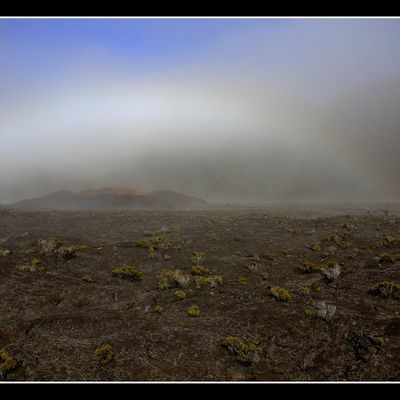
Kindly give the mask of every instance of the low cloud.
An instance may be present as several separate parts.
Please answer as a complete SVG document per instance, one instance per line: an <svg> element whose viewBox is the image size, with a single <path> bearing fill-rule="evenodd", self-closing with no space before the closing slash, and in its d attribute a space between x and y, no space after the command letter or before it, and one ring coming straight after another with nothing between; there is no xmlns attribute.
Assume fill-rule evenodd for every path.
<svg viewBox="0 0 400 400"><path fill-rule="evenodd" d="M0 204L63 189L80 190L113 185L130 185L143 190L169 188L218 202L319 201L398 201L400 197L400 162L396 153L399 147L400 59L398 44L400 37L400 20L285 20L284 24L271 30L259 26L242 28L219 37L200 51L180 60L173 68L133 66L87 44L84 60L73 58L54 76L35 82L18 82L16 73L11 73L13 62L11 55L6 68L1 69L0 84L6 89L0 97L0 136L1 146L0 169ZM0 51L7 52L7 39L0 42Z"/></svg>

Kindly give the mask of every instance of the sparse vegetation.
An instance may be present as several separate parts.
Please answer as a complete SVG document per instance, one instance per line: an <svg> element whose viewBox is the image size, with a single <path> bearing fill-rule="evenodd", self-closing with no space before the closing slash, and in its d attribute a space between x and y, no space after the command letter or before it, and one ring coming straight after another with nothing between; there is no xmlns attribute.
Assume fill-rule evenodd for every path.
<svg viewBox="0 0 400 400"><path fill-rule="evenodd" d="M121 380L287 380L327 381L396 380L396 355L400 325L400 283L398 277L400 241L398 231L400 220L395 214L390 217L395 223L384 223L381 212L355 215L329 215L324 211L315 218L298 210L289 216L267 208L235 210L191 211L135 211L120 209L110 212L67 211L15 212L0 208L0 236L9 238L0 248L11 252L0 258L0 291L1 305L0 344L17 363L0 380L84 380L88 381ZM69 260L64 260L60 249L70 248L77 254ZM135 266L140 273L116 274L119 268ZM173 226L173 234L160 230L160 226ZM339 245L337 239L326 240L334 234L347 244ZM96 346L108 346L95 356ZM144 239L138 248L133 239ZM209 227L210 216L217 221ZM298 265L304 268L304 273L299 273ZM140 279L140 283L124 281Z"/></svg>
<svg viewBox="0 0 400 400"><path fill-rule="evenodd" d="M211 286L222 285L223 283L223 278L220 276L216 276L212 277L212 279Z"/></svg>
<svg viewBox="0 0 400 400"><path fill-rule="evenodd" d="M159 314L161 314L163 309L162 308L160 305L155 305L154 309L154 313L155 312Z"/></svg>
<svg viewBox="0 0 400 400"><path fill-rule="evenodd" d="M58 238L52 238L47 240L40 240L39 244L41 248L41 254L48 256L53 256L57 257L59 255L66 261L76 257L78 252L84 251L88 249L88 245L73 245L65 246L62 240Z"/></svg>
<svg viewBox="0 0 400 400"><path fill-rule="evenodd" d="M190 317L199 317L200 315L200 310L198 306L197 305L193 305L188 308L187 312Z"/></svg>
<svg viewBox="0 0 400 400"><path fill-rule="evenodd" d="M146 248L146 249L151 245L145 240L135 240L134 243L135 246L141 248Z"/></svg>
<svg viewBox="0 0 400 400"><path fill-rule="evenodd" d="M312 305L316 311L316 315L320 318L324 319L325 321L330 322L333 318L336 312L337 307L335 305L326 303L326 301L313 301Z"/></svg>
<svg viewBox="0 0 400 400"><path fill-rule="evenodd" d="M271 293L274 298L279 301L284 302L290 302L291 298L291 295L289 291L281 288L279 287L271 287Z"/></svg>
<svg viewBox="0 0 400 400"><path fill-rule="evenodd" d="M191 270L192 275L200 275L198 276L204 275L211 274L211 270L201 265L193 265L192 268L192 272Z"/></svg>
<svg viewBox="0 0 400 400"><path fill-rule="evenodd" d="M320 243L315 243L313 244L307 245L305 246L315 252L320 253L322 250Z"/></svg>
<svg viewBox="0 0 400 400"><path fill-rule="evenodd" d="M336 245L341 248L346 248L350 246L351 245L349 241L347 240L346 240L345 236L339 236L334 234L329 236L324 240L332 242ZM347 235L348 236L349 236L348 232Z"/></svg>
<svg viewBox="0 0 400 400"><path fill-rule="evenodd" d="M397 262L400 261L400 252L396 252L398 253L385 254L383 255L379 258L379 263L383 264L385 263L392 264Z"/></svg>
<svg viewBox="0 0 400 400"><path fill-rule="evenodd" d="M304 311L305 315L307 318L311 318L314 314L313 310L310 308L306 308Z"/></svg>
<svg viewBox="0 0 400 400"><path fill-rule="evenodd" d="M96 349L94 352L94 357L98 363L99 363L104 366L105 365L109 364L110 362L114 360L115 356L112 346L109 344L104 344Z"/></svg>
<svg viewBox="0 0 400 400"><path fill-rule="evenodd" d="M0 373L2 377L6 377L7 374L15 368L17 364L15 359L9 355L9 353L4 349L0 349Z"/></svg>
<svg viewBox="0 0 400 400"><path fill-rule="evenodd" d="M248 281L246 277L241 276L237 278L237 283L240 285L247 285Z"/></svg>
<svg viewBox="0 0 400 400"><path fill-rule="evenodd" d="M400 293L400 284L396 282L392 281L382 281L384 282L380 282L370 289L369 291L371 294L379 296L385 298L391 297L399 293Z"/></svg>
<svg viewBox="0 0 400 400"><path fill-rule="evenodd" d="M246 342L239 338L234 336L227 336L223 342L223 346L227 348L236 358L240 362L244 364L251 364L260 361L260 358L262 351L261 347L254 343L250 342Z"/></svg>
<svg viewBox="0 0 400 400"><path fill-rule="evenodd" d="M160 273L158 275L158 288L164 290L179 287L185 287L190 281L190 277L182 272L182 271L178 269L174 270L169 269L165 269Z"/></svg>
<svg viewBox="0 0 400 400"><path fill-rule="evenodd" d="M265 271L261 273L261 276L263 280L268 280L269 275L268 272Z"/></svg>
<svg viewBox="0 0 400 400"><path fill-rule="evenodd" d="M181 300L181 299L185 299L187 296L187 295L184 291L180 290L178 290L174 292L175 296L176 297Z"/></svg>
<svg viewBox="0 0 400 400"><path fill-rule="evenodd" d="M256 271L259 269L260 265L260 257L258 256L253 256L250 261L246 264L246 268L250 270L251 271Z"/></svg>
<svg viewBox="0 0 400 400"><path fill-rule="evenodd" d="M58 238L52 238L48 240L40 240L39 243L41 247L42 251L44 255L51 255L55 253L62 246L63 242Z"/></svg>
<svg viewBox="0 0 400 400"><path fill-rule="evenodd" d="M192 263L195 265L200 265L203 261L205 257L205 253L203 252L194 251L192 255Z"/></svg>
<svg viewBox="0 0 400 400"><path fill-rule="evenodd" d="M327 282L332 282L338 278L341 272L341 269L339 265L337 264L334 265L330 267L325 267L321 269L321 273L322 273L324 277Z"/></svg>
<svg viewBox="0 0 400 400"><path fill-rule="evenodd" d="M220 276L207 277L201 276L194 276L193 279L194 284L196 288L200 288L205 285L208 285L212 287L215 287L219 285L222 285L224 279Z"/></svg>
<svg viewBox="0 0 400 400"><path fill-rule="evenodd" d="M78 252L83 251L87 249L87 246L83 245L72 245L70 246L63 246L59 247L58 251L59 253L62 257L66 261L76 257Z"/></svg>
<svg viewBox="0 0 400 400"><path fill-rule="evenodd" d="M320 272L323 270L328 270L336 264L336 262L332 260L327 262L328 263L315 263L310 261L306 259L300 259L300 264L298 268L301 273L311 273Z"/></svg>
<svg viewBox="0 0 400 400"><path fill-rule="evenodd" d="M125 267L120 267L112 269L112 276L115 277L122 279L134 281L132 280L140 280L143 274L144 273L137 268L138 267L132 266L123 266Z"/></svg>
<svg viewBox="0 0 400 400"><path fill-rule="evenodd" d="M286 256L288 256L293 252L293 248L289 247L287 248L285 248L281 249L281 253Z"/></svg>
<svg viewBox="0 0 400 400"><path fill-rule="evenodd" d="M261 258L266 260L269 261L274 261L274 260L276 256L277 255L273 252L264 252L260 254L260 256Z"/></svg>
<svg viewBox="0 0 400 400"><path fill-rule="evenodd" d="M300 294L305 295L309 295L311 291L310 288L306 287L300 287L299 290Z"/></svg>
<svg viewBox="0 0 400 400"><path fill-rule="evenodd" d="M32 260L30 264L17 265L16 267L19 271L26 272L45 272L47 271L46 267L42 265L41 260L34 258Z"/></svg>
<svg viewBox="0 0 400 400"><path fill-rule="evenodd" d="M160 250L169 249L170 247L170 243L168 238L164 236L157 236L151 240L151 246L156 250Z"/></svg>
<svg viewBox="0 0 400 400"><path fill-rule="evenodd" d="M377 336L372 338L371 339L372 344L380 348L383 347L384 343L384 338L382 337Z"/></svg>
<svg viewBox="0 0 400 400"><path fill-rule="evenodd" d="M0 248L0 257L4 257L10 254L11 253L10 250L1 250Z"/></svg>

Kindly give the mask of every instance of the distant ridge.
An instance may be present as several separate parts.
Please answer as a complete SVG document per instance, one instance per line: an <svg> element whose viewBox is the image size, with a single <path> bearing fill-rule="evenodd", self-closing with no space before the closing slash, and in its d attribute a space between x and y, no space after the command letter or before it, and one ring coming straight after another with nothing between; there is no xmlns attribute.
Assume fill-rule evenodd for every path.
<svg viewBox="0 0 400 400"><path fill-rule="evenodd" d="M156 209L181 209L204 208L209 204L206 201L200 198L189 196L170 190L160 190L148 192L141 192L129 187L107 187L99 189L75 192L73 191L59 191L51 193L47 195L35 198L23 200L7 205L12 208L37 210L42 209L98 209L121 208Z"/></svg>

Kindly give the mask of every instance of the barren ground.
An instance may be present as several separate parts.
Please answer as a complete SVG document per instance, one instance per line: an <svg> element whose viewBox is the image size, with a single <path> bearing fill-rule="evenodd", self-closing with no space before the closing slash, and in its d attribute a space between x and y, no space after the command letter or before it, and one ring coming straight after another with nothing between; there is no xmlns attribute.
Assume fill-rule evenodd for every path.
<svg viewBox="0 0 400 400"><path fill-rule="evenodd" d="M0 346L17 362L14 368L0 376L0 380L59 381L145 381L318 380L400 380L400 290L395 288L389 293L373 293L369 290L380 282L400 283L400 225L400 218L395 212L365 211L326 212L266 209L183 211L28 212L0 209L0 250L6 251L0 258ZM299 269L301 259L317 263L337 263L341 269L339 277L329 284L320 272L302 273ZM86 245L73 258L65 259L58 254L45 254L39 241L60 238L63 246ZM161 290L158 286L159 274L163 269L180 270L191 277L186 286ZM206 282L198 287L192 282L193 251L205 253L199 263L210 270L204 277L222 277L222 284ZM112 268L134 265L143 272L141 279L130 281L112 276ZM320 318L314 304L319 300L337 306L336 312L331 320ZM224 345L225 337L237 337L243 344L242 353L249 356L248 363ZM94 356L95 349L110 343L114 357L103 365ZM135 246L135 240L153 241L161 236L167 239L166 248L150 249ZM279 287L290 292L290 302L276 300L271 294L271 287ZM35 264L35 257L47 271L21 271L18 266ZM201 314L197 317L188 316L188 307L198 305ZM188 297L180 300L175 294L176 290L183 290Z"/></svg>

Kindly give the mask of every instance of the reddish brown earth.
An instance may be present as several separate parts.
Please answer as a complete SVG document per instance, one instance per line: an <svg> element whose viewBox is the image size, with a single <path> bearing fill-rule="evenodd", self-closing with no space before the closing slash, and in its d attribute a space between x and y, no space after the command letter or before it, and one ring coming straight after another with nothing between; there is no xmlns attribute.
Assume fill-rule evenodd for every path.
<svg viewBox="0 0 400 400"><path fill-rule="evenodd" d="M197 197L189 196L170 190L160 190L148 192L141 192L129 187L107 187L96 190L90 190L78 192L66 191L59 191L40 197L22 200L10 205L13 208L32 210L57 209L61 210L66 209L102 209L117 208L166 209L182 209L203 208L208 206L206 201Z"/></svg>

